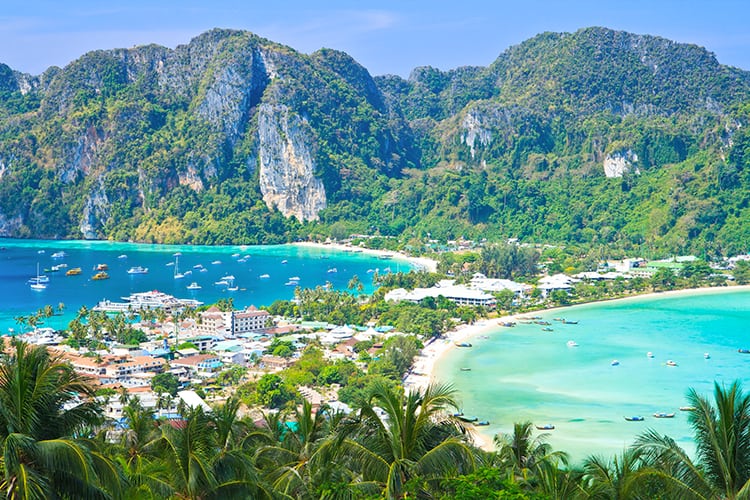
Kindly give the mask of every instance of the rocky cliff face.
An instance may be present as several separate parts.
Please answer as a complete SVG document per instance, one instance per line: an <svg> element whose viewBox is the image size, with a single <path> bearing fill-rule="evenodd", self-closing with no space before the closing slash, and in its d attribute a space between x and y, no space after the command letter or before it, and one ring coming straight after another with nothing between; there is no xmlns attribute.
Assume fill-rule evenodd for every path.
<svg viewBox="0 0 750 500"><path fill-rule="evenodd" d="M315 166L311 149L312 139L309 125L298 116L292 113L287 106L279 105L262 104L259 111L258 122L259 150L259 181L263 199L268 206L278 209L286 217L295 216L299 221L316 220L320 211L326 207L326 195L322 181L314 176Z"/></svg>

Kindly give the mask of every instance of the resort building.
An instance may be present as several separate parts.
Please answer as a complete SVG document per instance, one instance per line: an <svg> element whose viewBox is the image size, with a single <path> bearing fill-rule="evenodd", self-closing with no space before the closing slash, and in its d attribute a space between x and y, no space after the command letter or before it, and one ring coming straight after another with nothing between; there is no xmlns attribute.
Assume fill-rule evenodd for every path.
<svg viewBox="0 0 750 500"><path fill-rule="evenodd" d="M542 291L542 296L546 297L554 291L563 291L568 292L573 288L573 284L580 281L580 280L561 273L550 276L545 276L539 280L538 288Z"/></svg>
<svg viewBox="0 0 750 500"><path fill-rule="evenodd" d="M209 377L214 375L220 371L222 367L221 359L216 355L212 354L199 354L197 355L176 359L170 362L171 368L182 368L192 375L200 377Z"/></svg>
<svg viewBox="0 0 750 500"><path fill-rule="evenodd" d="M508 290L514 293L518 298L522 298L528 295L533 288L531 285L516 282L506 279L493 279L487 278L483 273L474 273L469 287L486 292L500 292L504 290Z"/></svg>
<svg viewBox="0 0 750 500"><path fill-rule="evenodd" d="M268 327L271 321L271 315L266 311L258 309L251 305L250 307L242 311L233 311L231 314L231 333L235 336L239 336L244 334L262 331Z"/></svg>
<svg viewBox="0 0 750 500"><path fill-rule="evenodd" d="M464 285L455 285L441 284L443 285L430 288L417 288L411 291L402 288L393 290L387 293L384 297L386 301L406 301L418 303L428 297L437 298L441 296L460 305L479 306L490 308L494 308L496 304L494 296L483 291L470 288ZM450 283L453 280L443 280Z"/></svg>
<svg viewBox="0 0 750 500"><path fill-rule="evenodd" d="M200 319L193 327L196 336L219 336L223 338L231 334L232 330L231 323L232 325L231 313L221 311L215 305L205 311L200 313Z"/></svg>

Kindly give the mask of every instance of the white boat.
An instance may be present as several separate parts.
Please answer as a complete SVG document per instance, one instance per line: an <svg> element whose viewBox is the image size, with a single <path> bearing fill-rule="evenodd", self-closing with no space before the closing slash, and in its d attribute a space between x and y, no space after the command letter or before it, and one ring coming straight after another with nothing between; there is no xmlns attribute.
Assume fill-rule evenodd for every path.
<svg viewBox="0 0 750 500"><path fill-rule="evenodd" d="M127 259L127 255L126 254L122 254L117 257L117 258L122 260L123 259Z"/></svg>
<svg viewBox="0 0 750 500"><path fill-rule="evenodd" d="M270 275L268 274L262 274L258 277L261 279L269 279L270 277Z"/></svg>
<svg viewBox="0 0 750 500"><path fill-rule="evenodd" d="M296 276L294 276L289 278L289 281L300 281L300 277Z"/></svg>
<svg viewBox="0 0 750 500"><path fill-rule="evenodd" d="M227 287L226 290L229 291L238 291L239 289L239 288L236 284L235 286Z"/></svg>
<svg viewBox="0 0 750 500"><path fill-rule="evenodd" d="M59 251L52 254L51 257L55 259L61 259L65 257L66 257L67 254L63 251Z"/></svg>
<svg viewBox="0 0 750 500"><path fill-rule="evenodd" d="M235 280L235 277L232 275L226 275L222 277L221 280L231 281Z"/></svg>
<svg viewBox="0 0 750 500"><path fill-rule="evenodd" d="M240 256L240 254L238 253L233 253L231 256L234 258L239 258Z"/></svg>
<svg viewBox="0 0 750 500"><path fill-rule="evenodd" d="M654 356L654 354L653 353L649 351L648 353L647 351L647 357L649 358L653 358Z"/></svg>
<svg viewBox="0 0 750 500"><path fill-rule="evenodd" d="M201 264L197 264L192 267L195 269L203 269L203 265Z"/></svg>
<svg viewBox="0 0 750 500"><path fill-rule="evenodd" d="M186 288L190 290L198 290L202 288L197 282L191 282L193 283L189 284Z"/></svg>
<svg viewBox="0 0 750 500"><path fill-rule="evenodd" d="M578 347L578 345L574 340L570 340L567 342L567 346L570 347Z"/></svg>
<svg viewBox="0 0 750 500"><path fill-rule="evenodd" d="M204 268L202 268L201 267L200 272L208 272L208 269Z"/></svg>
<svg viewBox="0 0 750 500"><path fill-rule="evenodd" d="M704 355L704 359L710 359L710 354L707 352L705 352Z"/></svg>
<svg viewBox="0 0 750 500"><path fill-rule="evenodd" d="M216 265L220 265L222 262L219 260L214 260L216 261L212 261L211 264Z"/></svg>
<svg viewBox="0 0 750 500"><path fill-rule="evenodd" d="M197 307L203 303L192 299L179 299L154 289L153 291L134 293L126 297L122 297L125 302L115 302L108 300L101 301L92 309L97 311L112 312L136 312L140 310L151 310L162 309L168 312L184 309L186 307Z"/></svg>
<svg viewBox="0 0 750 500"><path fill-rule="evenodd" d="M613 360L611 363L611 366L617 366L621 363L617 360Z"/></svg>
<svg viewBox="0 0 750 500"><path fill-rule="evenodd" d="M672 360L668 360L666 363L667 366L674 367L678 366L676 362Z"/></svg>
<svg viewBox="0 0 750 500"><path fill-rule="evenodd" d="M285 283L285 286L298 286L299 284L299 282L297 281L289 281Z"/></svg>
<svg viewBox="0 0 750 500"><path fill-rule="evenodd" d="M281 264L287 264L288 262L287 260L283 260L282 259Z"/></svg>
<svg viewBox="0 0 750 500"><path fill-rule="evenodd" d="M220 281L216 281L214 284L218 286L228 286L229 284L229 282L225 280L218 280Z"/></svg>
<svg viewBox="0 0 750 500"><path fill-rule="evenodd" d="M128 269L127 273L132 275L139 274L147 274L148 272L148 268L146 268L139 266L135 266Z"/></svg>
<svg viewBox="0 0 750 500"><path fill-rule="evenodd" d="M327 273L337 273L337 268L333 267L335 268L329 268L327 271Z"/></svg>
<svg viewBox="0 0 750 500"><path fill-rule="evenodd" d="M36 278L31 278L29 281L31 289L37 291L41 291L47 288L46 281L42 281L39 272L39 265L37 262L37 274Z"/></svg>
<svg viewBox="0 0 750 500"><path fill-rule="evenodd" d="M185 276L185 274L179 272L179 257L180 253L179 252L175 254L174 273L174 279L183 279Z"/></svg>

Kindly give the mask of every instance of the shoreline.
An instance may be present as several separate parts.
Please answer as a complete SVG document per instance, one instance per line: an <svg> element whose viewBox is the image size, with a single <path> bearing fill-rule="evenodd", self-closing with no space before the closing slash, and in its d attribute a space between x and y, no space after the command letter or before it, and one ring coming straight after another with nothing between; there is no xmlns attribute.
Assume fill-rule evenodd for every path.
<svg viewBox="0 0 750 500"><path fill-rule="evenodd" d="M345 252L350 252L354 249L360 250L362 254L367 254L382 258L382 257L391 256L396 259L406 261L414 265L419 269L425 270L429 272L436 272L438 261L425 257L416 257L407 255L402 252L386 250L371 249L364 247L356 247L339 243L323 243L304 241L289 243L292 245L303 247L321 249L329 249Z"/></svg>
<svg viewBox="0 0 750 500"><path fill-rule="evenodd" d="M574 307L613 301L641 299L647 300L664 296L674 297L744 291L750 290L750 285L733 285L720 287L706 287L643 293L624 297L612 298L564 306L553 307L509 315L491 319L486 319L470 325L460 325L455 329L449 331L441 338L436 339L425 346L415 359L408 375L404 378L403 385L406 390L423 390L429 383L450 383L450 381L436 379L436 367L441 358L454 349L458 348L457 343L466 342L480 335L485 335L501 329L500 322L518 322L519 318L533 314L544 314L559 311L568 310ZM487 451L494 451L494 436L485 433L472 425L469 429L475 445Z"/></svg>

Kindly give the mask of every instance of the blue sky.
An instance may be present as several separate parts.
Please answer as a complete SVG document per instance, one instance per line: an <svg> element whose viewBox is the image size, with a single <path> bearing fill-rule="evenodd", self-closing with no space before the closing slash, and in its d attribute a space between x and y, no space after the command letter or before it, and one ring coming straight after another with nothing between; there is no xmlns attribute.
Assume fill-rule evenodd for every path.
<svg viewBox="0 0 750 500"><path fill-rule="evenodd" d="M503 0L382 0L378 1L232 0L197 1L193 0L131 0L127 2L105 2L90 0L30 0L26 2L5 2L0 13L0 61L19 71L38 74L51 65L63 66L90 50L118 48L151 43L174 47L213 27L244 29L307 53L326 47L342 50L350 54L374 75L390 73L405 76L416 66L430 65L444 70L464 65L487 65L506 49L544 31L570 32L587 26L601 26L643 34L657 35L677 41L700 45L715 53L719 62L750 70L750 2L739 0L696 1L692 0L518 0L511 2Z"/></svg>

